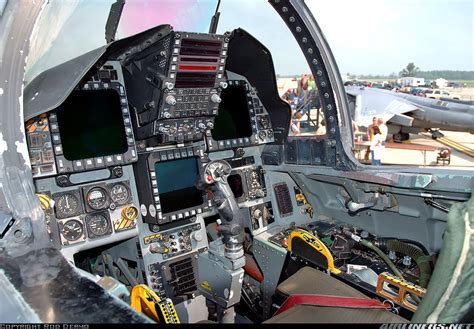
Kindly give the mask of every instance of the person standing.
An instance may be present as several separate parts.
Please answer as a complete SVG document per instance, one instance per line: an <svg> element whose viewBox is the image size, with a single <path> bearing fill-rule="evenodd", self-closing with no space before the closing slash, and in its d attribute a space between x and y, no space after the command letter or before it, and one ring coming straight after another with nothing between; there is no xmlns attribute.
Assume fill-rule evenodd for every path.
<svg viewBox="0 0 474 329"><path fill-rule="evenodd" d="M370 147L373 156L371 164L375 166L380 166L384 151L384 147L385 148L382 144L383 138L382 134L378 126L374 126L373 128L374 134Z"/></svg>
<svg viewBox="0 0 474 329"><path fill-rule="evenodd" d="M301 79L300 79L298 88L299 90L299 95L298 95L303 105L304 104L305 104L307 100L308 86L308 78L306 74L302 74Z"/></svg>
<svg viewBox="0 0 474 329"><path fill-rule="evenodd" d="M372 122L372 124L368 126L367 131L367 137L368 141L372 141L374 134L374 129L372 129L378 125L377 117L373 117ZM369 153L370 155L370 161L374 160L373 159L373 152L370 147L369 145L366 150L365 157L365 161L369 161Z"/></svg>
<svg viewBox="0 0 474 329"><path fill-rule="evenodd" d="M384 122L382 118L378 118L377 121L377 125L381 133L383 142L382 141L382 146L385 146L386 141L388 132L388 128L386 124Z"/></svg>

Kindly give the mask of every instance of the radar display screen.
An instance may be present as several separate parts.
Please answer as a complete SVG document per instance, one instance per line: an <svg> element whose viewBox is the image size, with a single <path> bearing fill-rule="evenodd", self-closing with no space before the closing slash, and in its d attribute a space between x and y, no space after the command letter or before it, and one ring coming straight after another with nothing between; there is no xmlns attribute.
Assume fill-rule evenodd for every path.
<svg viewBox="0 0 474 329"><path fill-rule="evenodd" d="M161 209L163 213L170 213L179 210L198 206L203 204L203 199L202 192L195 187L195 183L199 178L199 174L197 158L193 157L171 161L159 162L155 162L155 172L160 198Z"/></svg>
<svg viewBox="0 0 474 329"><path fill-rule="evenodd" d="M244 85L231 85L222 91L221 96L222 101L219 105L219 113L215 120L214 128L212 131L212 138L217 141L224 140L248 137L252 136L252 130L247 100L246 89Z"/></svg>
<svg viewBox="0 0 474 329"><path fill-rule="evenodd" d="M123 120L119 94L114 90L75 90L56 111L64 157L69 161L126 153L127 147L125 128Z"/></svg>

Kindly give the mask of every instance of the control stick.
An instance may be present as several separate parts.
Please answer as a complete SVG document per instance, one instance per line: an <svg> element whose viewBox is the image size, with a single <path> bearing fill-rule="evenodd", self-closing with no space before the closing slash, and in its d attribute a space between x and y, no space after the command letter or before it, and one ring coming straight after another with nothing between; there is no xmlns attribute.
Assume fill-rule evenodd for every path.
<svg viewBox="0 0 474 329"><path fill-rule="evenodd" d="M235 314L234 305L240 302L245 262L243 246L244 234L244 221L232 191L227 181L232 169L228 162L221 160L215 160L208 163L204 169L200 185L205 184L212 185L213 199L221 219L218 228L220 237L210 242L208 251L200 253L198 259L198 269L200 285L198 287L199 291L211 302L216 303L218 321L222 323L234 323Z"/></svg>
<svg viewBox="0 0 474 329"><path fill-rule="evenodd" d="M225 245L225 256L230 259L236 259L243 256L243 248L242 244L244 239L243 219L236 201L227 180L231 170L229 163L223 160L215 160L206 165L203 174L203 179L206 184L214 184L217 189L214 194L214 202L216 203L219 214L223 220L221 225L218 226L218 231L223 237L223 241Z"/></svg>

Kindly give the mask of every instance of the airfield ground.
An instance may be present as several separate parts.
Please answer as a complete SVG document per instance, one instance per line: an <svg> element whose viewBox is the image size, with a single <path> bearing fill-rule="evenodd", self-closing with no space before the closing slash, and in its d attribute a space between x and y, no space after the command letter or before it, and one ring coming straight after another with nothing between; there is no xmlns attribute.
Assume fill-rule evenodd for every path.
<svg viewBox="0 0 474 329"><path fill-rule="evenodd" d="M393 165L408 165L423 166L424 159L423 152L417 151L398 149L392 149L386 148L382 164ZM466 154L451 148L452 152L450 165L443 166L446 168L473 170L474 164L474 158ZM469 133L443 131L443 134L448 138L464 146L474 149L474 135ZM427 134L410 135L410 142L413 143L432 146L439 148L445 146L445 145L438 141L431 138L430 134L426 133ZM436 160L438 152L434 151L426 151L426 165L429 166L443 167L441 164L437 165Z"/></svg>

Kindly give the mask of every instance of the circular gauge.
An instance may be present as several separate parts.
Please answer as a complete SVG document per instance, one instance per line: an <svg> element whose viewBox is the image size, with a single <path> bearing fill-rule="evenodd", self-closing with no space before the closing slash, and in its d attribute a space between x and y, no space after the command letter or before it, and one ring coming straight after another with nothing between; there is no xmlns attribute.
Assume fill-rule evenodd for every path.
<svg viewBox="0 0 474 329"><path fill-rule="evenodd" d="M126 204L129 199L130 194L128 188L124 184L120 183L118 183L113 186L110 191L111 198L115 203L119 205L123 205Z"/></svg>
<svg viewBox="0 0 474 329"><path fill-rule="evenodd" d="M107 196L106 192L103 188L97 187L90 189L86 196L86 200L89 207L95 210L98 210L106 208L107 204Z"/></svg>
<svg viewBox="0 0 474 329"><path fill-rule="evenodd" d="M108 218L103 215L99 214L97 215L93 215L89 217L87 221L90 232L96 236L102 236L108 233L109 231L110 226Z"/></svg>
<svg viewBox="0 0 474 329"><path fill-rule="evenodd" d="M56 204L56 212L58 213L58 217L69 217L73 216L77 214L80 206L80 202L78 198L73 194L69 193L64 193L66 194L63 194L57 199Z"/></svg>
<svg viewBox="0 0 474 329"><path fill-rule="evenodd" d="M61 228L61 233L66 240L70 241L75 241L79 239L83 234L83 224L78 220L73 219L64 223L62 229Z"/></svg>

